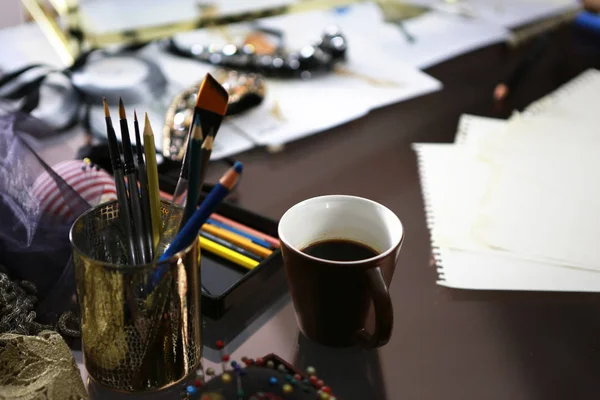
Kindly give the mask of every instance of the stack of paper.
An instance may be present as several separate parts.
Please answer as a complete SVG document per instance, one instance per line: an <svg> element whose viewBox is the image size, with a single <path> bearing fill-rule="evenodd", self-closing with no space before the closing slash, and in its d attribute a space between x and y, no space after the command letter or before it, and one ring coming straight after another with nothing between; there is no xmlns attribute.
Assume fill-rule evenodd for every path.
<svg viewBox="0 0 600 400"><path fill-rule="evenodd" d="M600 71L589 70L551 95L533 104L521 114L517 114L507 121L465 115L461 118L455 144L415 144L433 250L438 265L440 285L472 289L578 291L600 291L600 176L600 137L598 131L600 116L593 105L600 90Z"/></svg>

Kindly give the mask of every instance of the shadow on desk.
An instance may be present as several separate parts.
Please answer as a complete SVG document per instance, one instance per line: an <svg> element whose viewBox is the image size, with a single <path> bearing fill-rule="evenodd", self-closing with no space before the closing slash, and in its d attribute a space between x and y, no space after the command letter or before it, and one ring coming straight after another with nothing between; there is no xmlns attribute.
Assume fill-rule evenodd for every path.
<svg viewBox="0 0 600 400"><path fill-rule="evenodd" d="M298 337L298 344L292 364L299 369L304 371L309 366L315 367L318 377L324 381L327 386L331 387L334 395L341 400L361 400L365 399L382 400L387 400L385 387L379 357L378 350L367 350L356 348L329 348L312 342L299 332Z"/></svg>

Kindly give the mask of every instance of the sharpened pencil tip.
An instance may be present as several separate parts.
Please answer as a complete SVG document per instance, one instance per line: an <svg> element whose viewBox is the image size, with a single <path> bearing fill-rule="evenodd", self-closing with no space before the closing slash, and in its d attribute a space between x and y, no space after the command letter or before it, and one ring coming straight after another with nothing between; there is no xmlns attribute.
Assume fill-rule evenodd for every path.
<svg viewBox="0 0 600 400"><path fill-rule="evenodd" d="M149 114L145 113L145 118L143 135L146 136L153 136L153 132L148 115Z"/></svg>
<svg viewBox="0 0 600 400"><path fill-rule="evenodd" d="M120 119L126 119L126 114L124 106L122 99L121 97L119 100L119 115Z"/></svg>
<svg viewBox="0 0 600 400"><path fill-rule="evenodd" d="M134 117L134 121L136 122L138 121L137 118L136 110L135 107L133 113Z"/></svg>
<svg viewBox="0 0 600 400"><path fill-rule="evenodd" d="M105 117L110 117L110 114L108 105L105 97L103 97L103 102Z"/></svg>

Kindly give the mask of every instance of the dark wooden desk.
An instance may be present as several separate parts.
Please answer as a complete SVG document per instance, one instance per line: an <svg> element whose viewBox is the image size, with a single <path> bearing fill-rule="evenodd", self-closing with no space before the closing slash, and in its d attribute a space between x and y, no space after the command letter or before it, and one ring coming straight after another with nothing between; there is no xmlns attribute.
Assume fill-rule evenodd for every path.
<svg viewBox="0 0 600 400"><path fill-rule="evenodd" d="M570 29L563 29L553 36L553 45L502 110L494 106L491 95L495 84L527 48L513 52L499 45L469 54L430 69L430 73L444 83L443 91L373 112L364 118L321 134L287 145L283 152L271 155L259 149L239 156L247 168L240 190L240 204L277 219L294 203L313 196L328 194L351 194L370 198L386 205L398 214L406 228L406 239L391 289L395 311L395 331L389 344L378 351L332 350L309 343L298 333L291 303L287 305L248 339L233 355L238 358L244 355L255 357L273 351L300 366L312 365L344 400L453 399L519 400L590 399L600 396L600 297L595 295L523 293L478 293L450 290L435 285L436 271L430 264L430 250L415 159L409 144L420 141L449 142L453 140L459 116L464 113L502 118L553 90L587 67L600 65L598 52L585 47Z"/></svg>

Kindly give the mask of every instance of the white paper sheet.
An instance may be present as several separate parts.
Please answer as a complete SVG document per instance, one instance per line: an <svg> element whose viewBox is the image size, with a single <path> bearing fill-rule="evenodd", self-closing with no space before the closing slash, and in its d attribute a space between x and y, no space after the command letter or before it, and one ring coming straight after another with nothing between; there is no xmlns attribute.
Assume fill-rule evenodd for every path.
<svg viewBox="0 0 600 400"><path fill-rule="evenodd" d="M575 0L463 0L456 1L432 0L409 0L408 3L417 4L431 7L439 11L455 15L463 15L464 19L474 18L481 19L493 24L507 28L514 28L559 15L566 12L576 10L581 7L579 2Z"/></svg>
<svg viewBox="0 0 600 400"><path fill-rule="evenodd" d="M478 161L471 158L480 140L496 133L506 122L501 120L470 116L462 116L455 144L414 144L419 160L419 166L427 217L439 271L439 285L457 288L485 290L579 291L584 292L594 292L600 290L600 274L594 271L570 268L556 263L543 262L523 258L518 254L511 254L491 249L479 242L470 235L469 226L473 221L482 186L485 186L486 177L479 165L479 172L472 174L470 180L465 177L468 173L465 162L454 162L461 158L471 159L470 168L477 168ZM450 247L444 246L446 239L450 239ZM456 244L465 248L451 248ZM455 183L461 181L468 184L463 185Z"/></svg>

